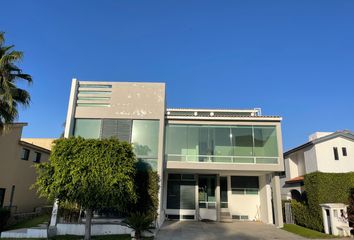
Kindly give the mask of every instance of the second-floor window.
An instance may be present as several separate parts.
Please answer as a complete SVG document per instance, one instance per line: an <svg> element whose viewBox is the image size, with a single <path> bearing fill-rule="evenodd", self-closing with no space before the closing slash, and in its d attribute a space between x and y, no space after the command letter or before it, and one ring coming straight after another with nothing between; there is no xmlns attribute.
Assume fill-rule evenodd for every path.
<svg viewBox="0 0 354 240"><path fill-rule="evenodd" d="M33 162L38 163L40 163L41 157L41 153L39 152L35 152L36 156L35 154L35 158Z"/></svg>
<svg viewBox="0 0 354 240"><path fill-rule="evenodd" d="M346 147L342 147L342 154L343 156L347 156L347 151Z"/></svg>
<svg viewBox="0 0 354 240"><path fill-rule="evenodd" d="M333 147L334 158L335 160L339 160L338 148L337 147Z"/></svg>
<svg viewBox="0 0 354 240"><path fill-rule="evenodd" d="M23 148L21 154L21 160L28 160L29 159L30 151L29 149Z"/></svg>

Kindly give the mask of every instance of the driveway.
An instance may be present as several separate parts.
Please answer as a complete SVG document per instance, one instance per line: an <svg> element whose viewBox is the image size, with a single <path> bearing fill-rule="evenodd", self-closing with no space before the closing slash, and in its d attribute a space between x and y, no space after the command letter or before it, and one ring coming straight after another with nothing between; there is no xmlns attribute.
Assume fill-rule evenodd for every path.
<svg viewBox="0 0 354 240"><path fill-rule="evenodd" d="M257 222L234 222L230 223L208 222L180 221L166 221L156 236L156 240L220 240L218 239L227 240L235 239L244 240L269 239L286 239L290 240L301 239L306 239L299 236L277 228L273 226Z"/></svg>

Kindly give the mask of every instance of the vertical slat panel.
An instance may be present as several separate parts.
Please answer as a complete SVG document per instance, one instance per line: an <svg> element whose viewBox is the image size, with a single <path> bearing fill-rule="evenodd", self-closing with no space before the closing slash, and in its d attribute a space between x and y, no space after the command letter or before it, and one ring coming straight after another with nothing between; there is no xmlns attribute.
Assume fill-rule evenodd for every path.
<svg viewBox="0 0 354 240"><path fill-rule="evenodd" d="M114 137L118 137L118 121L113 119L103 119L102 124L101 138L107 138Z"/></svg>
<svg viewBox="0 0 354 240"><path fill-rule="evenodd" d="M132 120L118 120L118 128L117 135L119 140L124 141L131 142L132 126Z"/></svg>

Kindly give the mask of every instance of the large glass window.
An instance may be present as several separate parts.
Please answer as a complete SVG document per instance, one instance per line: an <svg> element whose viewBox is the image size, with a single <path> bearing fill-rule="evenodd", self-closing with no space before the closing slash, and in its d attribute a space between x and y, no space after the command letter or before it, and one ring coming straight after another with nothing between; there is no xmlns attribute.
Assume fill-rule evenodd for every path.
<svg viewBox="0 0 354 240"><path fill-rule="evenodd" d="M238 126L234 128L232 128L232 135L234 139L234 145L235 147L234 152L234 156L253 156L253 139L252 126Z"/></svg>
<svg viewBox="0 0 354 240"><path fill-rule="evenodd" d="M170 127L166 128L166 152L171 155L170 158L176 160L182 160L180 155L187 155L187 148L188 150L187 143L187 128L183 125L171 125Z"/></svg>
<svg viewBox="0 0 354 240"><path fill-rule="evenodd" d="M264 126L260 127L255 125L254 130L254 146L255 156L264 156L271 157L278 156L278 152L276 132L276 128L272 126Z"/></svg>
<svg viewBox="0 0 354 240"><path fill-rule="evenodd" d="M96 139L100 138L101 127L101 123L102 121L98 119L76 119L75 121L74 136L80 136L84 138L91 138Z"/></svg>
<svg viewBox="0 0 354 240"><path fill-rule="evenodd" d="M138 158L157 159L158 151L159 126L159 120L133 120L132 133L132 141L134 148L135 153Z"/></svg>
<svg viewBox="0 0 354 240"><path fill-rule="evenodd" d="M232 126L190 125L183 125L171 124L166 126L166 152L168 160L175 161L219 162L242 163L276 164L278 160L278 148L276 130L276 126Z"/></svg>

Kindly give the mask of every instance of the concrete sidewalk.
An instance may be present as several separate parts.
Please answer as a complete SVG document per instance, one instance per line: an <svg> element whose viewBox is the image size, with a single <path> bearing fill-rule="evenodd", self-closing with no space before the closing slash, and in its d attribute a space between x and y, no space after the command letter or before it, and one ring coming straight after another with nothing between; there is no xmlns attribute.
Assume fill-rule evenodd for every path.
<svg viewBox="0 0 354 240"><path fill-rule="evenodd" d="M220 240L218 239L227 240L235 239L244 240L269 239L287 239L292 240L299 239L305 239L305 238L277 228L273 226L257 222L234 222L230 223L208 222L180 221L166 221L158 233L156 237L157 240Z"/></svg>

